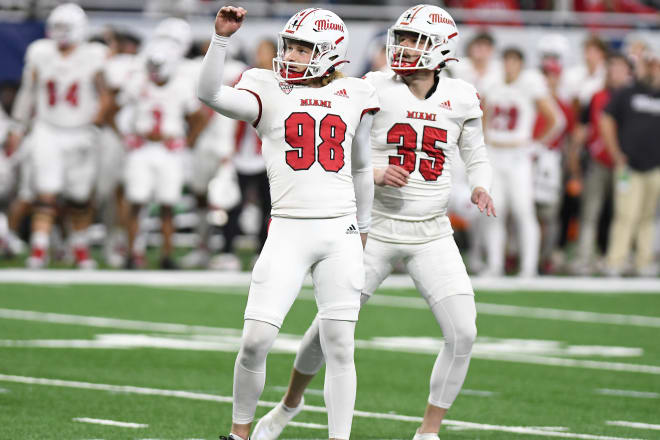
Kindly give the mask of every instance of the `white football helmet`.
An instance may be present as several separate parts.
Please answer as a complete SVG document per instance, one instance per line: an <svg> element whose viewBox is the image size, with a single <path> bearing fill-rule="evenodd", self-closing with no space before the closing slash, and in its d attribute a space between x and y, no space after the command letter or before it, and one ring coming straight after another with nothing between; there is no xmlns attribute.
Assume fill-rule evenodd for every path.
<svg viewBox="0 0 660 440"><path fill-rule="evenodd" d="M537 49L539 55L542 60L547 57L554 57L562 66L567 62L566 58L570 51L570 45L568 39L562 35L554 33L543 36L538 42Z"/></svg>
<svg viewBox="0 0 660 440"><path fill-rule="evenodd" d="M151 80L158 83L163 82L167 82L176 70L181 58L172 56L172 53L176 52L179 48L178 44L169 39L161 39L151 41L144 50L144 56L147 71Z"/></svg>
<svg viewBox="0 0 660 440"><path fill-rule="evenodd" d="M178 46L179 48L176 52L176 56L182 58L185 56L190 49L193 40L192 31L189 23L182 19L173 17L171 17L161 21L156 27L154 31L154 39L166 39L174 41Z"/></svg>
<svg viewBox="0 0 660 440"><path fill-rule="evenodd" d="M444 68L449 61L457 61L454 57L459 37L455 22L448 12L436 6L430 5L417 5L404 12L388 30L387 45L387 58L389 67L399 75L409 75L420 69L436 70ZM417 34L416 46L400 45L401 35L406 32ZM407 61L403 59L404 49L407 53L414 52L418 54L417 58Z"/></svg>
<svg viewBox="0 0 660 440"><path fill-rule="evenodd" d="M273 69L277 78L290 83L294 83L313 78L321 78L330 74L336 70L340 70L347 61L346 56L348 45L348 31L343 21L334 13L325 9L309 8L299 12L289 19L284 28L278 35L278 48L277 57L273 59ZM299 41L313 45L312 57L309 63L297 63L284 61L287 40ZM291 70L291 66L301 66L306 68L303 72L296 72Z"/></svg>
<svg viewBox="0 0 660 440"><path fill-rule="evenodd" d="M88 20L86 14L81 7L73 3L65 3L53 9L47 19L46 25L48 37L56 41L61 46L69 46L78 44L84 41L86 36Z"/></svg>

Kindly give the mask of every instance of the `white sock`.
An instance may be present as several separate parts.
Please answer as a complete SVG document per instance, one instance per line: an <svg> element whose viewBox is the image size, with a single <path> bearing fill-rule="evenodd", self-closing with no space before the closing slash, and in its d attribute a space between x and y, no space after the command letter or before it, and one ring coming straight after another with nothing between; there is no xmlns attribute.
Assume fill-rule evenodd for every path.
<svg viewBox="0 0 660 440"><path fill-rule="evenodd" d="M43 231L33 231L31 237L31 247L39 249L47 250L49 246L49 234Z"/></svg>
<svg viewBox="0 0 660 440"><path fill-rule="evenodd" d="M350 434L354 409L357 383L354 360L354 336L355 322L331 320L319 320L320 338L321 344L326 361L326 368L324 394L328 416L329 438L344 439L350 439Z"/></svg>
<svg viewBox="0 0 660 440"><path fill-rule="evenodd" d="M88 229L77 231L72 231L70 238L70 244L73 249L79 248L87 248L88 244Z"/></svg>

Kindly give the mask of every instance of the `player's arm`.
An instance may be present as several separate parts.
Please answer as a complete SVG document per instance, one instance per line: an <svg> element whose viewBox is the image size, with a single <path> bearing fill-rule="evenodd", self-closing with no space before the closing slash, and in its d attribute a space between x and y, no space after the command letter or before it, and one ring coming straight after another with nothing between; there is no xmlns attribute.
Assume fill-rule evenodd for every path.
<svg viewBox="0 0 660 440"><path fill-rule="evenodd" d="M489 192L491 186L493 171L488 156L483 134L482 121L480 118L473 118L465 121L458 141L460 155L465 164L467 174L471 189L471 201L479 208L481 212L485 212L487 216L491 215L496 216L494 204Z"/></svg>
<svg viewBox="0 0 660 440"><path fill-rule="evenodd" d="M546 122L544 128L538 137L538 141L544 144L548 144L555 138L556 138L563 129L562 123L560 122L562 119L559 114L560 110L555 102L548 96L539 98L535 101L537 112L542 115Z"/></svg>
<svg viewBox="0 0 660 440"><path fill-rule="evenodd" d="M620 142L617 131L617 119L622 117L622 105L629 93L625 90L613 94L604 109L599 119L597 128L607 150L618 167L627 165L628 159L621 149Z"/></svg>
<svg viewBox="0 0 660 440"><path fill-rule="evenodd" d="M199 136L207 126L210 120L211 115L209 115L201 106L195 111L186 115L186 121L188 126L187 135L187 145L190 147L194 146Z"/></svg>
<svg viewBox="0 0 660 440"><path fill-rule="evenodd" d="M98 126L102 126L108 123L108 115L111 105L110 91L103 76L102 72L98 72L94 78L94 84L99 100L99 109L93 123ZM114 114L113 119L114 121Z"/></svg>
<svg viewBox="0 0 660 440"><path fill-rule="evenodd" d="M5 147L7 155L11 155L18 147L23 136L28 127L34 111L36 101L37 71L32 67L30 63L27 63L23 72L21 84L16 96L11 114L13 122L13 126L9 132Z"/></svg>
<svg viewBox="0 0 660 440"><path fill-rule="evenodd" d="M602 114L598 122L598 129L600 130L600 134L607 149L614 160L617 166L625 166L627 163L627 157L623 152L620 146L617 131L617 125L616 121L612 115L605 111Z"/></svg>
<svg viewBox="0 0 660 440"><path fill-rule="evenodd" d="M371 212L373 203L374 191L374 173L371 160L370 133L373 116L369 114L365 114L362 119L353 139L351 159L353 182L356 199L358 228L360 232L363 246L363 248L366 244L367 236L371 221Z"/></svg>
<svg viewBox="0 0 660 440"><path fill-rule="evenodd" d="M226 51L230 36L238 30L246 13L245 9L228 6L219 9L215 23L215 33L203 62L198 83L197 95L201 101L219 113L231 118L242 120L253 123L257 120L260 114L260 104L255 96L250 92L223 85L223 76Z"/></svg>

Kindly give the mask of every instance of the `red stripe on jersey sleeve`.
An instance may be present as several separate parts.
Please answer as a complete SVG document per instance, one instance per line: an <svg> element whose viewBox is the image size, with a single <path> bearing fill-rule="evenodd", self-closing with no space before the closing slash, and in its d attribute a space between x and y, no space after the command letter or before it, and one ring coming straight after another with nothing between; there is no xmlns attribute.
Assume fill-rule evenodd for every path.
<svg viewBox="0 0 660 440"><path fill-rule="evenodd" d="M256 119L252 124L255 128L257 127L260 121L262 114L262 102L260 96L255 92L251 90L243 88L239 88L239 90L243 90L248 92L255 96L258 102L259 108L258 115Z"/></svg>
<svg viewBox="0 0 660 440"><path fill-rule="evenodd" d="M374 114L381 110L380 109L379 107L374 107L376 108L369 108L365 109L362 111L360 119L367 113L369 113Z"/></svg>

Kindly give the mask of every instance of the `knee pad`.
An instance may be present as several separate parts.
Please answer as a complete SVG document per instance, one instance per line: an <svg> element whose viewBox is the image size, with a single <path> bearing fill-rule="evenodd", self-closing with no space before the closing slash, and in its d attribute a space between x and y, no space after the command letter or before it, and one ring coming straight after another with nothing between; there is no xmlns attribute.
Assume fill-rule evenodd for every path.
<svg viewBox="0 0 660 440"><path fill-rule="evenodd" d="M464 324L466 325L455 327L455 334L446 338L446 344L454 345L454 353L458 356L466 356L471 353L477 334L476 325L472 324L473 325Z"/></svg>
<svg viewBox="0 0 660 440"><path fill-rule="evenodd" d="M252 371L261 371L264 367L267 355L274 342L279 330L273 325L257 321L246 321L243 335L243 339L239 356L241 365L245 368Z"/></svg>
<svg viewBox="0 0 660 440"><path fill-rule="evenodd" d="M355 322L330 320L319 320L321 343L328 367L337 366L342 367L354 364L354 334Z"/></svg>

